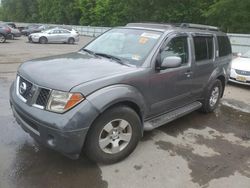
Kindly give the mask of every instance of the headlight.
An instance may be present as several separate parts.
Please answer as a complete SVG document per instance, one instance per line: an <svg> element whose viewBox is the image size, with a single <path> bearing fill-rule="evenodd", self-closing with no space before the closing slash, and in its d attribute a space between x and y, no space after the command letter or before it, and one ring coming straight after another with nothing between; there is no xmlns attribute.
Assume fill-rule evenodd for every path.
<svg viewBox="0 0 250 188"><path fill-rule="evenodd" d="M72 108L76 105L78 104L85 99L83 95L80 93L73 93L58 91L53 90L51 93L46 109L53 112L62 113Z"/></svg>

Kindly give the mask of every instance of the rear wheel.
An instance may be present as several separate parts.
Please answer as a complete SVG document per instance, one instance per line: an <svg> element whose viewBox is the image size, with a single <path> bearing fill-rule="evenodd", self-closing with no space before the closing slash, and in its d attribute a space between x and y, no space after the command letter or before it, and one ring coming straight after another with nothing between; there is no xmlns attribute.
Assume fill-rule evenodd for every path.
<svg viewBox="0 0 250 188"><path fill-rule="evenodd" d="M92 160L96 162L109 163L114 163L119 161L123 159L129 155L136 147L140 139L141 135L141 123L140 119L137 114L134 110L128 107L124 106L119 106L110 109L104 112L94 123L89 131L86 141L85 146L85 152L88 157Z"/></svg>
<svg viewBox="0 0 250 188"><path fill-rule="evenodd" d="M75 39L73 38L69 38L68 40L68 44L74 44L75 43Z"/></svg>
<svg viewBox="0 0 250 188"><path fill-rule="evenodd" d="M2 34L0 32L0 43L4 43L6 41L6 37Z"/></svg>
<svg viewBox="0 0 250 188"><path fill-rule="evenodd" d="M13 40L15 39L13 38L15 38L13 34L10 34L10 39Z"/></svg>
<svg viewBox="0 0 250 188"><path fill-rule="evenodd" d="M220 97L221 99L222 89L222 84L220 80L216 79L215 81L210 88L207 93L203 102L203 107L202 105L201 111L207 113L213 112L217 107L219 103Z"/></svg>
<svg viewBox="0 0 250 188"><path fill-rule="evenodd" d="M48 39L46 37L42 37L39 39L39 43L43 44L47 44L48 43Z"/></svg>

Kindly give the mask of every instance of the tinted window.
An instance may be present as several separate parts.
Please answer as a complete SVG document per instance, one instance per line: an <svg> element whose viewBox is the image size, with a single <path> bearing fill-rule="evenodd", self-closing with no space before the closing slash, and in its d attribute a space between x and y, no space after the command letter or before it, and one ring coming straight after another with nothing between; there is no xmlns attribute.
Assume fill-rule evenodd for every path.
<svg viewBox="0 0 250 188"><path fill-rule="evenodd" d="M232 53L231 46L230 42L227 36L219 36L217 37L219 49L219 55L220 57L228 55Z"/></svg>
<svg viewBox="0 0 250 188"><path fill-rule="evenodd" d="M194 43L195 51L196 61L208 60L213 58L213 37L203 36L197 36L192 39L194 39Z"/></svg>
<svg viewBox="0 0 250 188"><path fill-rule="evenodd" d="M161 60L162 62L164 58L172 56L177 56L181 58L182 60L182 64L184 64L188 63L188 44L186 35L181 37L177 37L172 39L166 46L161 53Z"/></svg>
<svg viewBox="0 0 250 188"><path fill-rule="evenodd" d="M71 33L69 31L65 30L61 30L61 33Z"/></svg>

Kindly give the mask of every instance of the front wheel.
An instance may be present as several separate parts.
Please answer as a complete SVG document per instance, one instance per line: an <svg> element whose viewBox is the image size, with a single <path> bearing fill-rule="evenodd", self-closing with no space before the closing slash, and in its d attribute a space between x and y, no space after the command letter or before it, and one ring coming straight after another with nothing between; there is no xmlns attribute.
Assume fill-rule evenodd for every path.
<svg viewBox="0 0 250 188"><path fill-rule="evenodd" d="M220 97L221 99L222 89L222 84L220 80L216 79L215 81L207 92L205 98L203 102L203 107L202 105L201 111L207 113L213 112L217 107L219 103Z"/></svg>
<svg viewBox="0 0 250 188"><path fill-rule="evenodd" d="M136 112L132 109L126 106L119 106L107 110L96 120L90 129L85 143L85 154L92 160L96 162L107 163L114 163L119 161L123 159L129 155L136 147L140 139L141 135L141 121L139 117Z"/></svg>
<svg viewBox="0 0 250 188"><path fill-rule="evenodd" d="M39 43L42 44L47 44L48 43L48 39L46 37L42 37L39 39Z"/></svg>

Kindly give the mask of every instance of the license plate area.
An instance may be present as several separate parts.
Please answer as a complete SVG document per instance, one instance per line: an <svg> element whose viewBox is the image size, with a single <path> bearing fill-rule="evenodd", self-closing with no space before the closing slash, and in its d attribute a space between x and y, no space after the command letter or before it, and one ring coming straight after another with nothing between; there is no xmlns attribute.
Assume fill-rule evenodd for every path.
<svg viewBox="0 0 250 188"><path fill-rule="evenodd" d="M238 76L237 75L236 80L242 82L246 82L247 81L246 77L242 76Z"/></svg>

